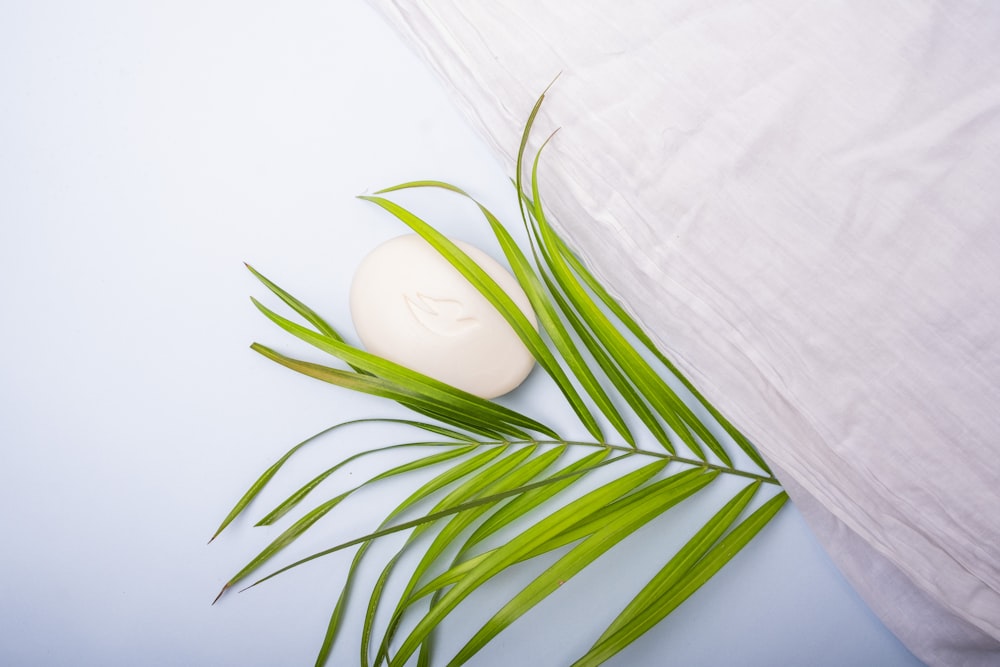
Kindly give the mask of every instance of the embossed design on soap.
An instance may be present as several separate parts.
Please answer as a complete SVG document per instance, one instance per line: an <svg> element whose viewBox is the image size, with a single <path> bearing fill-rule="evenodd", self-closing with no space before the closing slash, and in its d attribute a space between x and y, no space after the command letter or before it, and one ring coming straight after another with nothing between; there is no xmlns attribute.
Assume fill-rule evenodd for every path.
<svg viewBox="0 0 1000 667"><path fill-rule="evenodd" d="M483 398L494 398L510 391L527 377L536 360L512 327L492 304L445 258L429 243L418 235L410 234L387 240L367 255L356 270L350 297L351 311L358 337L368 351L405 367ZM529 299L513 275L498 262L480 249L458 240L452 242L495 281L522 311L533 326L538 326Z"/></svg>
<svg viewBox="0 0 1000 667"><path fill-rule="evenodd" d="M461 302L455 299L435 298L415 291L415 299L404 293L404 299L415 320L422 326L433 333L444 336L457 336L479 325L478 319L465 314L465 308Z"/></svg>

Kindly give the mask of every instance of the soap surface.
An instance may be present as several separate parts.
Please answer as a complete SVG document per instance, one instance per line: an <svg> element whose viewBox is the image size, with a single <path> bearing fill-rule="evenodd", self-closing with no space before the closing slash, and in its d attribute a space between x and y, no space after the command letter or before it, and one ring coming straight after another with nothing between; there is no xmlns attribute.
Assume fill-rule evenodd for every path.
<svg viewBox="0 0 1000 667"><path fill-rule="evenodd" d="M534 365L533 357L506 320L454 267L420 236L413 234L392 239L377 247L358 266L351 286L350 309L356 332L368 351L484 398L492 398L509 392L525 379ZM478 248L459 241L452 241L500 285L537 329L537 322L527 297L514 277L501 265Z"/></svg>

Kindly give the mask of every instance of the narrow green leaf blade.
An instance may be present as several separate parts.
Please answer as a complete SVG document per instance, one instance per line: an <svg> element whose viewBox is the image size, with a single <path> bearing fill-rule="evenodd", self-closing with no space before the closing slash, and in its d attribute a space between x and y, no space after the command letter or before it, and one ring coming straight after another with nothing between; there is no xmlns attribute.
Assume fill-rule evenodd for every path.
<svg viewBox="0 0 1000 667"><path fill-rule="evenodd" d="M497 404L395 363L310 330L279 315L254 300L255 305L267 317L280 327L305 342L346 362L357 366L380 378L406 388L412 393L416 393L426 400L432 400L439 404L446 404L450 408L460 408L465 412L475 414L488 423L492 420L497 420L557 437L552 431L540 423L504 406Z"/></svg>
<svg viewBox="0 0 1000 667"><path fill-rule="evenodd" d="M609 450L600 450L577 461L561 469L551 477L561 478L550 484L526 491L492 515L469 538L459 551L459 558L471 548L506 525L527 513L545 501L584 477L586 473L625 457L620 457L611 461L606 461ZM486 556L487 552L453 563L449 569L411 595L411 600L416 600L454 583L463 577L476 564ZM579 539L583 535L573 535L564 540L561 534L534 551L527 554L523 560L527 560ZM589 526L585 519L579 526ZM593 529L582 534L590 534ZM596 517L599 513L590 515Z"/></svg>
<svg viewBox="0 0 1000 667"><path fill-rule="evenodd" d="M634 622L637 616L652 606L665 592L678 583L697 561L701 558L732 524L744 509L761 486L760 481L748 485L738 493L705 524L677 553L626 607L598 639L596 644Z"/></svg>
<svg viewBox="0 0 1000 667"><path fill-rule="evenodd" d="M584 517L571 527L555 535L532 551L523 555L522 562L588 537L605 527L614 523L637 502L641 502L658 493L665 484L674 484L707 475L707 484L719 474L715 471L706 473L700 469L689 469L664 480L646 486L611 503L605 507ZM418 598L457 582L486 557L493 549L456 564L420 589L413 597Z"/></svg>
<svg viewBox="0 0 1000 667"><path fill-rule="evenodd" d="M605 459L611 451L603 449L592 453L560 469L554 474L563 478L561 481L526 492L501 508L480 525L470 536L462 548L463 552L495 533L503 527L523 516L571 485L581 480L584 475L573 475L577 472L583 473L595 469L594 466Z"/></svg>
<svg viewBox="0 0 1000 667"><path fill-rule="evenodd" d="M657 441L670 453L677 453L670 438L645 401L634 388L630 379L623 373L615 362L577 315L573 309L560 293L556 285L551 284L551 278L544 276L551 294L571 327L612 384L618 391L620 395L632 409L634 413L647 428Z"/></svg>
<svg viewBox="0 0 1000 667"><path fill-rule="evenodd" d="M263 275L250 265L245 263L246 268L263 284L273 293L319 331L324 334L340 341L344 340L338 332L313 310Z"/></svg>
<svg viewBox="0 0 1000 667"><path fill-rule="evenodd" d="M525 439L531 438L527 433L503 420L507 411L500 406L486 402L490 406L499 409L484 408L480 410L468 410L463 408L468 404L455 405L439 398L429 398L418 390L378 377L358 374L288 357L255 342L250 348L279 364L315 379L356 391L394 400L409 402L431 410L442 419L459 428L463 428L466 424L488 428L502 425L506 434ZM548 434L551 430L535 422L542 432Z"/></svg>
<svg viewBox="0 0 1000 667"><path fill-rule="evenodd" d="M476 204L488 222L515 276L527 295L543 329L548 333L556 349L565 361L570 371L615 429L628 444L635 445L635 439L623 417L591 369L590 365L580 352L560 319L557 311L537 274L513 238L496 217L484 206L460 188L438 181L415 181L380 190L381 193L421 187L441 188L461 195Z"/></svg>
<svg viewBox="0 0 1000 667"><path fill-rule="evenodd" d="M282 533L270 543L227 582L216 598L216 601L230 589L268 561L279 552L294 541L313 525L352 493L353 489L337 496L321 504L307 513Z"/></svg>
<svg viewBox="0 0 1000 667"><path fill-rule="evenodd" d="M630 344L584 290L561 256L555 252L547 252L544 257L558 284L579 314L629 377L634 379L636 385L647 400L659 410L661 415L695 455L704 458L700 445L692 436L690 430L694 431L726 465L731 465L731 460L716 438ZM546 219L542 206L538 187L537 172L541 151L533 163L532 178L533 216L545 248L552 249L556 246L555 233Z"/></svg>
<svg viewBox="0 0 1000 667"><path fill-rule="evenodd" d="M544 370L549 373L589 432L597 439L603 441L603 436L598 423L539 334L514 302L490 276L450 240L411 212L389 200L376 196L360 196L361 199L374 203L392 214L426 240L448 261L492 304L511 326Z"/></svg>
<svg viewBox="0 0 1000 667"><path fill-rule="evenodd" d="M311 442L332 431L351 424L360 423L367 420L353 420L331 426L307 438L290 449L264 472L250 487L239 500L222 522L209 541L213 540L238 516L242 513L245 509L282 467L292 455Z"/></svg>
<svg viewBox="0 0 1000 667"><path fill-rule="evenodd" d="M782 491L763 505L727 535L700 560L690 568L680 580L639 614L615 633L597 644L586 654L575 663L573 667L595 667L608 659L658 623L709 580L759 532L781 508L787 499L787 495Z"/></svg>
<svg viewBox="0 0 1000 667"><path fill-rule="evenodd" d="M433 461L427 459L425 465L430 465L438 461L442 461L461 456L475 450L478 445L469 443L463 440L458 443L452 442L414 442L385 446L362 451L348 457L317 475L289 496L255 525L260 526L273 525L296 506L314 489L333 474L355 461L370 455L394 450L418 447L450 447L455 449L435 455L439 458ZM425 466L417 465L414 469Z"/></svg>
<svg viewBox="0 0 1000 667"><path fill-rule="evenodd" d="M422 618L404 641L395 657L401 665L410 657L429 634L457 605L483 583L545 542L555 534L577 522L580 516L592 512L642 484L665 467L666 461L657 461L625 475L585 495L561 508L532 526L493 553L463 579L454 585L428 613Z"/></svg>
<svg viewBox="0 0 1000 667"><path fill-rule="evenodd" d="M457 451L448 451L434 454L399 465L372 477L363 483L324 502L308 512L284 531L226 583L220 595L258 569L278 553L297 539L331 510L356 491L375 482L443 462L464 454L474 449L475 445L467 446Z"/></svg>
<svg viewBox="0 0 1000 667"><path fill-rule="evenodd" d="M637 322L591 273L579 258L559 236L555 237L557 250L587 286L615 316L683 385L705 408L740 448L766 473L771 474L771 471L753 444L706 399L680 370L665 356Z"/></svg>
<svg viewBox="0 0 1000 667"><path fill-rule="evenodd" d="M458 537L467 528L478 519L493 508L496 502L471 508L453 516L424 551L419 563L414 569L407 584L401 593L389 627L383 639L380 656L387 651L398 622L409 605L410 595L440 556ZM503 469L491 479L475 480L472 489L472 497L483 496L492 496L522 487L555 462L565 451L564 446L551 449L526 462L527 457L533 453L534 448L525 448L509 456Z"/></svg>
<svg viewBox="0 0 1000 667"><path fill-rule="evenodd" d="M377 529L384 529L395 518L411 507L435 493L478 469L503 453L507 447L498 446L487 449L440 474L413 492L382 521ZM369 540L362 540L349 568L342 588L328 624L324 639L316 660L316 666L325 665L335 643L346 606L346 602L354 583L358 569L375 537ZM366 617L363 627L363 637L370 636L373 619ZM363 643L361 664L367 666L368 662L368 645Z"/></svg>
<svg viewBox="0 0 1000 667"><path fill-rule="evenodd" d="M465 663L500 632L592 562L643 526L683 500L698 492L713 480L714 475L703 474L696 476L685 476L680 483L670 477L662 484L656 494L648 495L638 502L634 502L613 522L609 522L566 554L517 594L479 630L449 663L449 667L456 667Z"/></svg>
<svg viewBox="0 0 1000 667"><path fill-rule="evenodd" d="M434 506L430 514L447 510L483 494L484 489L491 488L501 480L533 453L536 447L526 447L501 458L453 490ZM441 538L449 529L453 531L472 514L487 510L487 505L477 505L452 514L442 530L427 548L407 586L400 595L375 659L375 664L380 664L385 657L389 642L399 620L409 592L416 584L416 580L436 555L447 546L447 538ZM431 528L433 524L428 522L417 526L404 545L390 560L384 568L378 580L383 585L377 585L370 596L362 645L366 655L370 644L374 617L381 602L384 585L399 558L420 535Z"/></svg>

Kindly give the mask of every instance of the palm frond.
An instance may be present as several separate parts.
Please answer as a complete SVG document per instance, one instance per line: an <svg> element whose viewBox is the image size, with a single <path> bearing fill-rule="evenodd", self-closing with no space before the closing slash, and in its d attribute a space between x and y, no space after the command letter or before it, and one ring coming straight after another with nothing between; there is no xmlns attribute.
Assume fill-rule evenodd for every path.
<svg viewBox="0 0 1000 667"><path fill-rule="evenodd" d="M788 498L783 491L771 499L715 545L686 570L676 573L687 556L692 555L683 549L647 586L645 590L663 591L656 595L652 595L649 603L638 612L633 614L613 633L606 633L587 654L574 663L574 667L593 666L601 664L650 629L674 610L717 572L770 521ZM726 506L689 544L695 543L705 533L713 530L730 508ZM673 580L672 585L663 584L660 579Z"/></svg>
<svg viewBox="0 0 1000 667"><path fill-rule="evenodd" d="M511 299L490 276L460 249L443 235L425 222L402 207L382 197L363 196L359 198L375 203L393 214L426 240L466 278L504 317L534 356L537 361L551 376L591 435L599 441L603 441L603 435L596 419L567 376L542 338Z"/></svg>
<svg viewBox="0 0 1000 667"><path fill-rule="evenodd" d="M627 443L634 445L635 440L627 424L600 381L591 369L589 361L574 342L560 316L560 311L565 312L565 308L557 308L554 301L560 297L552 291L545 275L536 273L524 253L493 213L463 190L449 184L436 181L420 181L402 184L381 190L379 194L420 187L440 188L459 194L475 203L488 222L517 280L524 290L542 325L543 330L548 333L553 345L568 366L570 371L604 416Z"/></svg>
<svg viewBox="0 0 1000 667"><path fill-rule="evenodd" d="M293 446L252 484L221 523L213 539L247 511L295 453L321 437L353 424L388 422L420 431L422 437L378 445L340 458L293 488L256 525L290 524L230 578L220 594L255 575L252 587L328 555L356 547L315 662L323 666L332 655L363 564L372 556L371 545L389 535L406 535L399 548L382 563L379 575L367 593L361 640L360 665L428 665L436 658L434 638L442 623L488 582L516 565L546 562L446 660L449 665L465 664L513 622L649 523L670 521L692 496L702 496L722 480L745 482L678 550L619 613L575 664L599 665L659 623L733 558L777 513L787 498L755 447L700 394L558 235L543 206L538 170L545 142L529 162L525 154L544 93L531 111L520 142L514 184L530 248L526 253L494 214L460 187L438 181L412 181L361 198L383 209L426 240L496 308L534 356L586 431L582 439L565 438L541 419L473 395L355 347L317 313L249 265L254 276L305 324L296 323L253 298L254 306L281 330L336 360L342 368L291 357L256 342L251 348L277 363L314 379L396 402L420 415L415 419L357 420L333 426ZM539 320L539 330L492 278L442 232L387 196L418 188L434 188L462 196L482 214ZM320 531L321 520L364 489L434 468L440 470L401 501L370 533L342 541L259 574L304 534ZM416 457L311 503L340 473L371 455L417 453ZM738 466L729 450L734 447L753 463L749 470ZM700 404L715 422L704 423L691 404ZM750 513L750 506L767 488L772 494ZM606 441L602 426L610 426L620 441ZM406 562L401 585L391 585ZM528 189L521 174L529 163Z"/></svg>

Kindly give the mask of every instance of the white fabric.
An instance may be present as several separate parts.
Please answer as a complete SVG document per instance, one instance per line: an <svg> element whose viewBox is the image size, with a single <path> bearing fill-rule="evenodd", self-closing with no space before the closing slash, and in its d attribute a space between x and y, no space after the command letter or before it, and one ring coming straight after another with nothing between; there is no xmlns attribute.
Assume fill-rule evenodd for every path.
<svg viewBox="0 0 1000 667"><path fill-rule="evenodd" d="M704 392L781 468L797 502L861 594L918 656L933 664L1000 665L1000 268L1000 3L683 0L660 2L502 0L497 2L373 0L453 88L460 104L501 154L510 160L531 103L557 73L562 72L543 109L538 134L562 127L543 160L543 199L576 247Z"/></svg>

